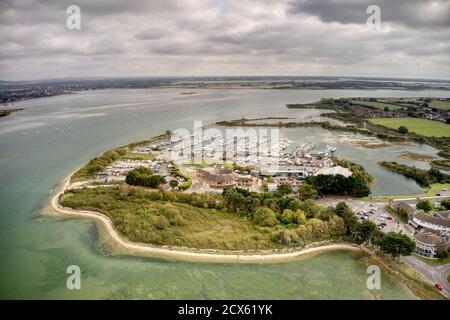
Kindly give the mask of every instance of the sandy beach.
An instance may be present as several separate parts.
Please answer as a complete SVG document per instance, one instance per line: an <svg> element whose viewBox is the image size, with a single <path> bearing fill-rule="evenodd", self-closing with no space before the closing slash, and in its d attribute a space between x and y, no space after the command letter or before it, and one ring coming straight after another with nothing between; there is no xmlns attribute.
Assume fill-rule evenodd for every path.
<svg viewBox="0 0 450 320"><path fill-rule="evenodd" d="M305 255L325 251L339 250L364 251L359 247L353 244L341 243L331 243L316 244L314 247L304 248L297 250L273 251L274 250L255 251L255 253L236 251L212 250L185 248L153 245L141 243L136 243L125 239L116 231L110 218L105 215L98 212L82 210L76 210L61 206L58 201L61 194L66 190L81 185L78 183L70 184L70 176L66 178L50 201L51 210L59 214L82 218L90 219L100 223L110 238L118 248L125 249L128 254L139 256L146 256L174 260L194 262L223 263L279 263L291 261Z"/></svg>

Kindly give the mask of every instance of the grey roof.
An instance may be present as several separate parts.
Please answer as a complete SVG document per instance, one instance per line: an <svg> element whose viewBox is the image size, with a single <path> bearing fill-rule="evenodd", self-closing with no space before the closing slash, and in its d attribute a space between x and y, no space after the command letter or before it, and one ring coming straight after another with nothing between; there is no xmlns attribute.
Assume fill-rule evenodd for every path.
<svg viewBox="0 0 450 320"><path fill-rule="evenodd" d="M198 172L202 174L207 180L212 181L217 183L221 183L231 181L235 179L231 174L215 174L210 172L206 170L198 170Z"/></svg>
<svg viewBox="0 0 450 320"><path fill-rule="evenodd" d="M432 216L421 212L417 212L413 217L419 220L427 222L432 224L444 226L450 228L450 219L435 217Z"/></svg>
<svg viewBox="0 0 450 320"><path fill-rule="evenodd" d="M396 205L397 210L403 209L408 215L416 213L416 209L410 204L408 202L404 202L404 201L397 204Z"/></svg>
<svg viewBox="0 0 450 320"><path fill-rule="evenodd" d="M333 166L335 167L325 168L321 169L314 174L317 175L338 175L338 174L348 177L352 175L352 172L348 169L341 166Z"/></svg>
<svg viewBox="0 0 450 320"><path fill-rule="evenodd" d="M445 210L447 211L437 211L436 214L437 215L441 218L450 219L450 210Z"/></svg>
<svg viewBox="0 0 450 320"><path fill-rule="evenodd" d="M443 243L443 239L437 235L431 232L425 231L424 233L423 231L415 234L414 237L417 240L423 243L433 245L439 245Z"/></svg>

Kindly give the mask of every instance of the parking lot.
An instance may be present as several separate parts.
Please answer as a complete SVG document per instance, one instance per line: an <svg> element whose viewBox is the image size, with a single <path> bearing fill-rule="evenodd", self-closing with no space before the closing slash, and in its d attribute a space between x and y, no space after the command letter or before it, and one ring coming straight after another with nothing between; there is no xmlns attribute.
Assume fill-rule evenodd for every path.
<svg viewBox="0 0 450 320"><path fill-rule="evenodd" d="M401 224L396 216L388 212L385 208L385 203L367 203L358 210L354 211L361 220L367 220L371 221L376 224L379 228L385 232L389 232L394 231L399 232L401 229Z"/></svg>
<svg viewBox="0 0 450 320"><path fill-rule="evenodd" d="M344 200L347 204L353 211L360 220L367 220L371 221L377 225L384 232L389 232L393 231L398 232L403 231L403 233L409 233L408 226L400 222L396 216L388 212L385 208L386 204L385 203L373 202L373 203L351 199ZM338 202L343 200L327 199L322 199L320 202L323 204L330 206L335 206Z"/></svg>

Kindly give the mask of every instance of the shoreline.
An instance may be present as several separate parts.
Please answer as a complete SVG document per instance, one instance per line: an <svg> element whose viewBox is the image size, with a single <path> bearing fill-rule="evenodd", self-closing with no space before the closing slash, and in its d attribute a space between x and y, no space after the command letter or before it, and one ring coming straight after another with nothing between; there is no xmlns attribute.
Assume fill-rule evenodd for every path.
<svg viewBox="0 0 450 320"><path fill-rule="evenodd" d="M107 241L104 245L108 246L110 250L120 255L126 255L132 257L139 257L161 259L166 261L196 263L229 264L269 264L286 263L298 261L303 257L334 251L349 251L361 254L382 263L383 269L402 280L416 297L423 299L430 298L426 292L435 290L422 287L427 283L432 286L431 282L417 273L416 269L409 267L412 273L416 273L421 279L416 278L399 270L398 267L392 268L380 257L374 256L369 249L353 244L343 242L339 243L325 242L316 243L301 249L286 249L282 251L268 250L255 250L255 253L240 251L229 251L213 249L198 249L168 246L162 246L132 242L121 237L115 229L111 221L106 215L91 211L83 211L62 207L58 202L60 195L72 185L77 184L77 182L71 184L70 179L75 171L61 181L55 189L56 194L51 196L41 212L45 216L54 216L61 215L79 219L87 219L93 221L101 235ZM438 296L448 299L441 291ZM436 299L435 295L430 299Z"/></svg>
<svg viewBox="0 0 450 320"><path fill-rule="evenodd" d="M202 249L160 246L142 243L132 242L124 238L116 231L110 218L101 213L93 211L77 210L61 206L58 201L61 194L70 187L70 173L58 187L56 194L50 198L50 207L51 211L68 216L88 219L100 224L102 228L106 231L108 238L114 242L114 245L121 249L125 249L127 253L133 256L146 256L156 258L189 262L218 263L238 263L242 264L277 263L290 262L296 260L300 257L308 254L331 251L344 250L362 252L366 252L364 249L356 245L348 243L320 243L316 246L307 247L299 249L287 249L283 252L271 250L255 250L254 254L248 252L238 251L231 251L212 249Z"/></svg>

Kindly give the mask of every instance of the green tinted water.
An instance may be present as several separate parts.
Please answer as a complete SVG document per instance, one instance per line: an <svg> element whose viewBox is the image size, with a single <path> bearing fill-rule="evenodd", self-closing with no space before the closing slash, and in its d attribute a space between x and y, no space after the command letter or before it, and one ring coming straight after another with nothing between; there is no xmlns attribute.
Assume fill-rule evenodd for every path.
<svg viewBox="0 0 450 320"><path fill-rule="evenodd" d="M40 99L20 103L26 110L0 120L0 298L9 298L179 298L290 298L294 299L363 298L414 298L407 288L395 279L384 274L381 291L370 291L365 287L367 261L362 257L346 252L328 253L305 258L299 261L281 265L219 265L184 263L116 256L105 250L99 241L95 225L88 221L65 219L43 218L39 216L41 207L57 184L75 168L101 152L116 146L157 134L167 129L192 128L192 120L202 120L207 123L215 120L275 115L298 115L301 111L284 109L285 103L313 101L321 97L409 95L416 93L395 91L366 92L358 91L308 91L290 92L282 91L212 90L202 91L197 95L180 95L180 90L106 90ZM82 289L70 291L66 287L66 267L74 264L80 266L82 273ZM415 191L420 189L414 182L403 180L397 190ZM349 147L356 157L365 151ZM420 92L428 96L439 96L440 92ZM383 181L384 170L378 177L379 183ZM318 136L327 131L317 131Z"/></svg>

